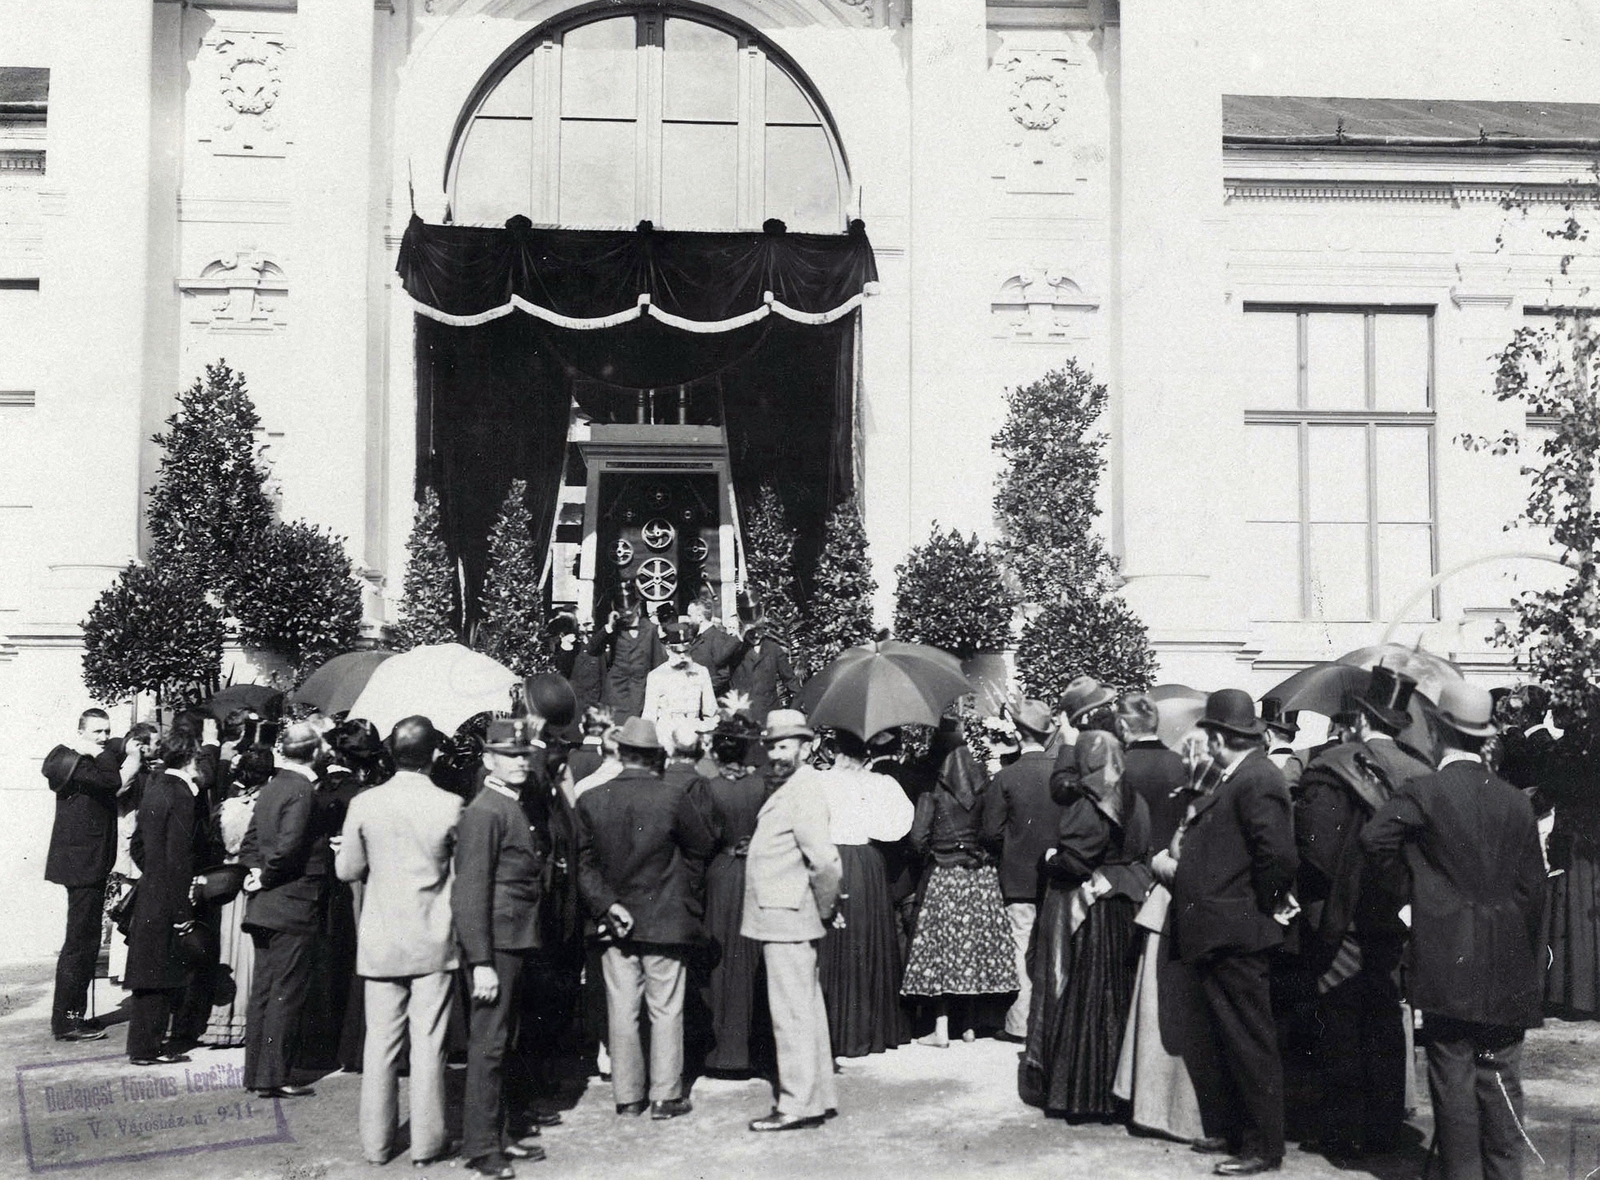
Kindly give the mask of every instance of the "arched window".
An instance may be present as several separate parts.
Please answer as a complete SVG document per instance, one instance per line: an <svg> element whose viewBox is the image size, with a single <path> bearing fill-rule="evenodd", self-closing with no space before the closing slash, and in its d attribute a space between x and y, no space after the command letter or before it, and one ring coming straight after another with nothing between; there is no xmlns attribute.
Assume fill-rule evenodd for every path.
<svg viewBox="0 0 1600 1180"><path fill-rule="evenodd" d="M793 231L840 232L844 227L847 178L843 159L821 106L780 55L749 30L651 10L557 26L536 34L487 79L456 139L449 179L453 217L458 224L499 224L519 212L538 224L580 228L630 228L643 219L665 229L757 230L767 218L781 218Z"/></svg>

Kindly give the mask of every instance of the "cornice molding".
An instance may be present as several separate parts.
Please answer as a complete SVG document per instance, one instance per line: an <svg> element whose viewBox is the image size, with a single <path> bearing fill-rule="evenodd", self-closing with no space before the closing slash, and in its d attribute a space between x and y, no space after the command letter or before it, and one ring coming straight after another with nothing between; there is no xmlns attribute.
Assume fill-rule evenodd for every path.
<svg viewBox="0 0 1600 1180"><path fill-rule="evenodd" d="M1379 202L1441 204L1455 207L1468 203L1498 203L1507 202L1560 205L1572 201L1579 191L1578 186L1564 184L1505 183L1434 181L1392 181L1305 179L1258 179L1228 178L1224 180L1225 202L1246 201L1336 202Z"/></svg>

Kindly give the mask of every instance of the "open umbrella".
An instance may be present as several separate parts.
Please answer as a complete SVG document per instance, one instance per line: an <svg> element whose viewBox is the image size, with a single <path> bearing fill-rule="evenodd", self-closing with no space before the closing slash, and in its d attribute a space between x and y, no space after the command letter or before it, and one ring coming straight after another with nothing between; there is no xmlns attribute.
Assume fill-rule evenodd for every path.
<svg viewBox="0 0 1600 1180"><path fill-rule="evenodd" d="M516 674L493 659L457 644L420 646L379 663L349 711L349 718L369 720L384 735L400 720L411 715L424 715L440 730L450 734L467 719L481 712L507 711L511 706L512 686L521 682Z"/></svg>
<svg viewBox="0 0 1600 1180"><path fill-rule="evenodd" d="M1203 714L1208 693L1180 684L1156 686L1149 694L1157 707L1157 736L1168 748L1177 749L1185 735L1190 732Z"/></svg>
<svg viewBox="0 0 1600 1180"><path fill-rule="evenodd" d="M1386 643L1360 648L1338 657L1336 663L1368 670L1380 664L1417 681L1419 691L1433 700L1437 700L1440 690L1445 683L1464 679L1462 671L1449 660L1421 648L1392 643Z"/></svg>
<svg viewBox="0 0 1600 1180"><path fill-rule="evenodd" d="M333 657L310 674L290 695L289 699L294 704L313 707L326 714L333 714L349 710L359 696L376 668L396 654L386 650L375 649L344 653Z"/></svg>
<svg viewBox="0 0 1600 1180"><path fill-rule="evenodd" d="M1354 697L1363 691L1369 680L1368 671L1347 664L1319 662L1300 670L1266 692L1261 697L1277 697L1284 712L1304 710L1330 717L1353 708Z"/></svg>
<svg viewBox="0 0 1600 1180"><path fill-rule="evenodd" d="M213 696L206 706L208 712L219 721L225 720L229 713L239 709L247 709L267 717L276 717L281 711L283 692L269 685L255 684L235 684L222 689Z"/></svg>
<svg viewBox="0 0 1600 1180"><path fill-rule="evenodd" d="M918 644L886 640L872 648L850 648L822 670L802 694L801 706L806 708L812 724L844 729L866 739L890 727L908 724L937 725L946 706L972 688L956 657L942 650Z"/></svg>

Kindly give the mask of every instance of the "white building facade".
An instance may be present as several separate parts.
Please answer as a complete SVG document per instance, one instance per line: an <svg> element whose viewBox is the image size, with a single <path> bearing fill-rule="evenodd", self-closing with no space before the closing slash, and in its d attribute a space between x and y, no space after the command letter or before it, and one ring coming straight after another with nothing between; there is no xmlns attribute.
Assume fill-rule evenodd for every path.
<svg viewBox="0 0 1600 1180"><path fill-rule="evenodd" d="M36 913L18 953L54 949L59 899L40 879L52 805L37 764L85 705L77 624L116 570L141 555L141 509L159 457L149 440L206 363L223 357L249 379L283 516L326 524L347 539L374 631L394 618L419 471L417 314L394 271L407 221L501 224L512 214L560 228L757 231L775 216L793 232L837 233L863 220L879 276L854 327L849 446L887 617L895 563L938 522L989 535L1002 391L1075 357L1112 391L1103 521L1133 606L1149 625L1165 680L1263 690L1296 667L1388 636L1424 642L1486 678L1512 675L1488 637L1516 591L1551 577L1537 538L1502 532L1524 500L1521 459L1468 452L1456 438L1526 427L1520 409L1493 400L1493 352L1546 308L1584 306L1595 259L1548 235L1600 156L1599 16L1585 1L1322 4L1232 0L807 0L576 5L567 0L163 0L0 0L0 784L14 819L0 835L0 878ZM594 516L600 484L562 491L556 596L589 596L608 554ZM738 559L721 432L652 405L639 423L673 428L715 481L708 536L726 568ZM577 430L601 466L672 439Z"/></svg>

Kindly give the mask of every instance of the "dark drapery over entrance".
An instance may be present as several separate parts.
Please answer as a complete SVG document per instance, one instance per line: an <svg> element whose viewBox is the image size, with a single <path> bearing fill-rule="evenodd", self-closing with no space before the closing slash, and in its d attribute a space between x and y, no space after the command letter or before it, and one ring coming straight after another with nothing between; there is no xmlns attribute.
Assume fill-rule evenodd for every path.
<svg viewBox="0 0 1600 1180"><path fill-rule="evenodd" d="M466 569L467 603L475 605L494 516L512 478L527 479L538 544L545 545L559 490L572 382L576 375L631 389L663 388L720 375L732 473L740 504L750 504L763 480L775 481L801 534L800 565L804 576L827 512L852 491L853 362L858 302L877 278L872 251L859 220L843 235L789 234L774 221L761 233L660 232L644 224L634 231L539 230L517 217L503 229L428 225L413 217L402 244L397 270L417 305L418 483L438 491L447 543Z"/></svg>

